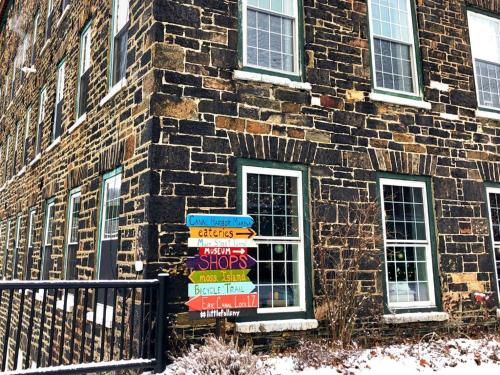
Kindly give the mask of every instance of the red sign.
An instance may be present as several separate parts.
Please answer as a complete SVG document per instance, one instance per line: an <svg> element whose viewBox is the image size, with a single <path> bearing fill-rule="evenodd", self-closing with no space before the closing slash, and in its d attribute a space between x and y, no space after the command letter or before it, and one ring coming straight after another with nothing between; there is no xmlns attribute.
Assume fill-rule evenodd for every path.
<svg viewBox="0 0 500 375"><path fill-rule="evenodd" d="M231 247L200 247L199 249L199 253L201 256L214 255L246 255L247 253L247 248L239 247L235 248Z"/></svg>
<svg viewBox="0 0 500 375"><path fill-rule="evenodd" d="M197 311L221 309L235 309L258 308L258 293L251 293L249 294L243 294L219 295L199 296L192 298L185 304L189 306L189 311Z"/></svg>

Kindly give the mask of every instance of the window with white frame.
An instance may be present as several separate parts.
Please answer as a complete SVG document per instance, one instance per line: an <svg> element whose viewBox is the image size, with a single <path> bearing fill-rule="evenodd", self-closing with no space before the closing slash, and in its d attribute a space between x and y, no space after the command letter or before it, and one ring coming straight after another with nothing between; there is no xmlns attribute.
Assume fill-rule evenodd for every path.
<svg viewBox="0 0 500 375"><path fill-rule="evenodd" d="M120 206L121 184L121 168L119 168L103 176L103 181L100 208L100 236L98 252L98 261L97 278L103 280L112 280L118 278L117 269L117 255L119 243L119 224ZM110 293L106 298L104 293L98 293L98 302L103 304L105 299L111 304Z"/></svg>
<svg viewBox="0 0 500 375"><path fill-rule="evenodd" d="M76 279L77 254L79 243L79 220L81 196L80 189L78 188L71 191L70 193L67 216L68 218L66 234L66 251L64 271L64 275L65 279L70 280Z"/></svg>
<svg viewBox="0 0 500 375"><path fill-rule="evenodd" d="M26 34L23 39L22 46L22 50L21 59L19 67L20 69L24 68L27 61L27 57L29 46L29 38L28 34ZM21 71L21 83L23 83L25 79L25 73Z"/></svg>
<svg viewBox="0 0 500 375"><path fill-rule="evenodd" d="M5 155L4 174L4 179L6 183L10 178L10 170L8 167L9 161L10 141L10 139L11 137L9 133L7 136L6 145Z"/></svg>
<svg viewBox="0 0 500 375"><path fill-rule="evenodd" d="M111 52L111 75L110 86L113 87L124 79L126 75L127 61L127 45L128 37L129 15L129 0L113 0L112 25Z"/></svg>
<svg viewBox="0 0 500 375"><path fill-rule="evenodd" d="M17 277L17 271L19 257L21 250L20 244L21 242L21 233L22 215L18 214L16 221L15 239L12 266L12 279L16 279Z"/></svg>
<svg viewBox="0 0 500 375"><path fill-rule="evenodd" d="M14 177L17 173L17 167L18 157L17 159L18 153L18 143L19 145L21 126L19 120L16 124L16 133L14 146L13 161L12 170L12 174Z"/></svg>
<svg viewBox="0 0 500 375"><path fill-rule="evenodd" d="M432 249L430 236L429 209L427 198L427 187L425 181L400 180L380 178L381 198L383 214L383 227L385 251L385 259L388 307L396 309L401 308L423 308L436 306L434 288Z"/></svg>
<svg viewBox="0 0 500 375"><path fill-rule="evenodd" d="M2 275L5 280L6 277L7 270L7 266L9 255L9 249L10 243L9 245L10 239L11 223L11 219L6 220L5 233L5 238L4 249L3 260L2 271Z"/></svg>
<svg viewBox="0 0 500 375"><path fill-rule="evenodd" d="M57 72L56 100L55 104L53 124L51 141L53 142L58 139L61 135L62 122L63 116L64 96L65 74L65 59L58 65Z"/></svg>
<svg viewBox="0 0 500 375"><path fill-rule="evenodd" d="M17 88L16 76L16 72L18 68L19 62L19 57L16 53L16 55L13 62L12 70L11 89L11 98L12 100L15 96Z"/></svg>
<svg viewBox="0 0 500 375"><path fill-rule="evenodd" d="M32 207L29 211L28 219L27 240L27 249L25 261L24 266L24 280L31 280L31 273L33 266L33 257L34 235L35 225L36 209Z"/></svg>
<svg viewBox="0 0 500 375"><path fill-rule="evenodd" d="M77 87L78 87L77 100L77 118L79 118L87 112L87 104L89 83L91 68L91 23L88 23L83 30L80 37L80 50L78 78Z"/></svg>
<svg viewBox="0 0 500 375"><path fill-rule="evenodd" d="M31 54L31 66L33 66L35 61L36 55L36 45L38 33L39 18L40 18L39 14L37 11L33 20L33 27L32 44L31 49L32 47Z"/></svg>
<svg viewBox="0 0 500 375"><path fill-rule="evenodd" d="M249 254L256 259L257 265L250 271L249 276L253 283L257 286L259 295L259 313L306 311L305 286L303 214L302 172L297 170L278 169L249 166L242 166L242 213L250 215L254 218L254 229L258 235L254 238L258 245L258 249L249 249Z"/></svg>
<svg viewBox="0 0 500 375"><path fill-rule="evenodd" d="M43 132L43 124L45 119L46 111L47 91L45 87L40 91L39 105L39 109L37 129L36 135L35 156L40 155L41 151Z"/></svg>
<svg viewBox="0 0 500 375"><path fill-rule="evenodd" d="M369 21L371 34L372 66L374 81L374 88L389 92L402 93L413 95L420 95L416 59L417 48L415 42L412 8L410 0L369 0Z"/></svg>
<svg viewBox="0 0 500 375"><path fill-rule="evenodd" d="M47 0L47 11L46 16L45 37L45 42L47 42L51 37L53 18L54 14L53 9L53 0Z"/></svg>
<svg viewBox="0 0 500 375"><path fill-rule="evenodd" d="M26 112L25 125L24 139L23 144L23 163L25 166L28 164L29 158L29 152L30 140L29 136L30 132L31 116L32 112L32 108L33 107L29 106Z"/></svg>
<svg viewBox="0 0 500 375"><path fill-rule="evenodd" d="M500 111L500 18L490 17L476 12L468 11L469 28L473 61L475 76L476 88L478 99L478 106L487 109L491 109Z"/></svg>
<svg viewBox="0 0 500 375"><path fill-rule="evenodd" d="M45 280L49 279L49 274L52 268L52 243L54 222L55 204L54 199L49 199L46 203L44 221L44 228L41 265L40 276L40 280Z"/></svg>
<svg viewBox="0 0 500 375"><path fill-rule="evenodd" d="M297 0L243 0L242 19L243 60L243 65L247 67L258 68L281 73L296 75L300 73L299 54L299 12Z"/></svg>
<svg viewBox="0 0 500 375"><path fill-rule="evenodd" d="M487 199L489 212L490 224L491 239L493 247L495 265L495 269L497 284L497 291L500 298L500 187L487 187Z"/></svg>

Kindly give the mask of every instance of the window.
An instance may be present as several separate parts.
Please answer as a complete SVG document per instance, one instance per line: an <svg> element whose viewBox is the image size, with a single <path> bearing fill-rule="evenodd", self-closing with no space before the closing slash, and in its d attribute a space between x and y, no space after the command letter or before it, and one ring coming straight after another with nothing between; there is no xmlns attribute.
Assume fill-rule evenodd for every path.
<svg viewBox="0 0 500 375"><path fill-rule="evenodd" d="M77 119L84 115L87 111L88 88L91 69L91 24L89 23L83 30L80 37L80 54L78 80L77 87L78 85L77 104Z"/></svg>
<svg viewBox="0 0 500 375"><path fill-rule="evenodd" d="M14 97L17 89L16 82L16 71L18 68L18 56L16 53L16 55L13 62L12 70L11 89L11 101Z"/></svg>
<svg viewBox="0 0 500 375"><path fill-rule="evenodd" d="M21 125L20 127L20 122L17 122L16 125L16 134L14 146L13 161L12 170L12 174L14 177L17 173L17 163L18 159L17 158L18 150L18 146L20 135L20 131Z"/></svg>
<svg viewBox="0 0 500 375"><path fill-rule="evenodd" d="M53 11L53 0L47 0L47 10L45 32L45 42L47 42L51 37L52 25L54 12Z"/></svg>
<svg viewBox="0 0 500 375"><path fill-rule="evenodd" d="M29 211L28 221L27 244L27 253L25 261L25 271L24 269L25 280L31 280L31 272L33 268L33 249L34 239L35 221L36 209L32 207Z"/></svg>
<svg viewBox="0 0 500 375"><path fill-rule="evenodd" d="M34 64L36 56L36 44L38 33L39 15L38 11L34 17L33 24L33 33L32 42L31 61L31 66L34 66Z"/></svg>
<svg viewBox="0 0 500 375"><path fill-rule="evenodd" d="M500 297L500 187L487 187L487 196L489 213L490 223L491 238L493 247L495 269L497 284L497 291Z"/></svg>
<svg viewBox="0 0 500 375"><path fill-rule="evenodd" d="M263 69L289 75L300 75L299 42L299 9L297 0L243 0L242 21L243 29L241 35L243 47L243 66L250 68Z"/></svg>
<svg viewBox="0 0 500 375"><path fill-rule="evenodd" d="M112 27L111 50L111 79L110 83L112 88L122 80L125 79L127 64L127 41L128 37L129 11L129 0L113 0Z"/></svg>
<svg viewBox="0 0 500 375"><path fill-rule="evenodd" d="M52 133L52 143L59 138L61 134L61 126L63 113L64 97L65 70L65 61L63 60L59 65L57 71L56 101L55 103L54 118Z"/></svg>
<svg viewBox="0 0 500 375"><path fill-rule="evenodd" d="M304 187L303 180L305 172L294 169L271 168L249 165L241 165L241 171L242 213L250 215L255 219L253 228L257 234L255 239L259 248L249 249L249 255L256 259L257 265L250 271L249 276L253 283L257 286L259 295L259 314L290 312L306 312L305 242L306 236L304 232Z"/></svg>
<svg viewBox="0 0 500 375"><path fill-rule="evenodd" d="M385 251L385 259L387 294L387 301L389 309L422 308L431 308L436 307L436 301L434 289L434 274L429 216L430 207L427 196L428 187L425 181L416 180L416 181L381 178L380 182L383 217L383 228Z"/></svg>
<svg viewBox="0 0 500 375"><path fill-rule="evenodd" d="M372 66L374 81L374 89L390 92L414 95L420 95L420 91L416 61L416 55L418 51L415 41L412 8L410 0L369 0L369 18L371 37Z"/></svg>
<svg viewBox="0 0 500 375"><path fill-rule="evenodd" d="M19 68L21 69L25 66L27 58L28 51L29 45L29 39L28 34L26 34L23 39L22 48L21 60ZM21 71L21 84L24 82L25 78L25 73Z"/></svg>
<svg viewBox="0 0 500 375"><path fill-rule="evenodd" d="M77 257L76 259L79 243L79 219L81 195L79 187L70 192L67 217L66 246L64 278L69 280L76 279L76 267Z"/></svg>
<svg viewBox="0 0 500 375"><path fill-rule="evenodd" d="M40 280L45 280L49 279L49 273L52 268L52 242L54 222L54 216L55 206L54 199L51 199L46 202L45 212L44 227L44 231L42 249L42 254L40 276Z"/></svg>
<svg viewBox="0 0 500 375"><path fill-rule="evenodd" d="M470 35L476 86L479 107L487 109L500 111L500 18L489 17L485 15L469 11L468 15Z"/></svg>
<svg viewBox="0 0 500 375"><path fill-rule="evenodd" d="M18 214L16 221L16 230L15 235L14 252L13 256L12 275L12 279L16 279L17 277L18 258L21 251L20 243L21 241L21 236L20 238L21 233L22 215Z"/></svg>
<svg viewBox="0 0 500 375"><path fill-rule="evenodd" d="M4 174L4 178L6 183L10 178L10 174L9 176L10 170L8 167L9 161L10 137L10 134L8 134L7 136L6 147L5 155Z"/></svg>
<svg viewBox="0 0 500 375"><path fill-rule="evenodd" d="M24 134L23 151L23 163L26 167L27 163L28 165L30 140L29 138L30 128L31 118L32 108L30 105L27 110L26 115L25 130Z"/></svg>
<svg viewBox="0 0 500 375"><path fill-rule="evenodd" d="M5 280L6 277L7 270L7 266L9 255L9 245L10 239L11 221L9 218L6 223L5 232L4 255L3 253L2 275Z"/></svg>
<svg viewBox="0 0 500 375"><path fill-rule="evenodd" d="M100 207L100 233L98 253L97 274L97 279L110 280L117 279L117 254L119 243L119 225L120 203L121 181L121 168L118 169L105 175L104 174ZM98 303L104 303L104 293L98 294ZM107 301L112 301L109 297Z"/></svg>
<svg viewBox="0 0 500 375"><path fill-rule="evenodd" d="M35 155L39 155L41 153L41 149L43 132L43 123L45 118L47 93L45 86L41 91L40 93L39 108L39 112L37 129L36 140Z"/></svg>

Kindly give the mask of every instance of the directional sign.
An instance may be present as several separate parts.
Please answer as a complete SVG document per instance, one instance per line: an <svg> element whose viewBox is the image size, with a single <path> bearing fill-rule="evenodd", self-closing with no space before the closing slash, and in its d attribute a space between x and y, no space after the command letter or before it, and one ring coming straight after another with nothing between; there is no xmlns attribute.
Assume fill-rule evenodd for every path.
<svg viewBox="0 0 500 375"><path fill-rule="evenodd" d="M206 310L229 309L258 308L258 293L252 293L250 294L241 294L223 295L199 296L192 298L185 304L189 306L189 311L202 311Z"/></svg>
<svg viewBox="0 0 500 375"><path fill-rule="evenodd" d="M191 238L204 238L227 239L250 239L254 237L256 233L253 229L249 228L235 228L213 227L190 227L190 234Z"/></svg>
<svg viewBox="0 0 500 375"><path fill-rule="evenodd" d="M247 276L250 271L249 269L244 269L242 270L222 270L200 271L194 271L189 275L189 279L194 283L212 283L235 282L245 282L250 281L249 277Z"/></svg>
<svg viewBox="0 0 500 375"><path fill-rule="evenodd" d="M224 255L220 256L196 256L187 258L187 267L191 269L199 270L203 271L212 270L220 270L243 269L250 268L256 264L256 260L250 256L246 255L239 256L233 255L228 256Z"/></svg>
<svg viewBox="0 0 500 375"><path fill-rule="evenodd" d="M232 248L241 247L247 248L252 247L258 247L255 241L251 239L222 239L200 238L188 238L188 247L198 248L201 247L234 247Z"/></svg>
<svg viewBox="0 0 500 375"><path fill-rule="evenodd" d="M252 217L247 215L221 215L199 214L190 214L187 216L186 225L189 227L220 227L243 228L252 227L254 221Z"/></svg>
<svg viewBox="0 0 500 375"><path fill-rule="evenodd" d="M189 284L188 289L188 297L202 296L215 295L240 294L247 294L253 292L256 286L251 282L239 282L233 283L229 282L227 283L211 283Z"/></svg>
<svg viewBox="0 0 500 375"><path fill-rule="evenodd" d="M202 255L246 255L247 253L247 249L242 247L233 248L229 247L203 247L199 248L199 254Z"/></svg>
<svg viewBox="0 0 500 375"><path fill-rule="evenodd" d="M191 320L218 318L234 318L248 316L255 316L257 313L257 309L241 309L237 310L223 309L217 309L219 310L196 311L191 311L188 313Z"/></svg>

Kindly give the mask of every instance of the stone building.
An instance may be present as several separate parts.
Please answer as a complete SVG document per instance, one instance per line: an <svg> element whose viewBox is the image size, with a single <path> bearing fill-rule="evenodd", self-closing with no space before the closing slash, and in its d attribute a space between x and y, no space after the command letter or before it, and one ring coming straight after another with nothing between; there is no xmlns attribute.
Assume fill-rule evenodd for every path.
<svg viewBox="0 0 500 375"><path fill-rule="evenodd" d="M497 325L498 292L500 168L498 127L500 123L500 2L493 0L189 0L1 1L0 130L0 202L2 273L5 278L65 279L153 278L162 270L170 273L171 324L182 337L205 334L211 323L188 321L186 256L196 250L187 248L188 231L185 222L187 213L247 213L255 217L259 248L251 251L260 266L251 274L260 296L258 314L233 328L260 343L267 344L318 332L321 306L315 257L320 247L336 248L333 233L343 226L354 206L377 201L380 215L371 226L382 238L375 256L361 265L357 294L369 297L359 316L359 326L394 334L423 332L475 323ZM474 293L491 293L493 299L485 306L475 301ZM136 272L135 263L144 263L144 271Z"/></svg>

